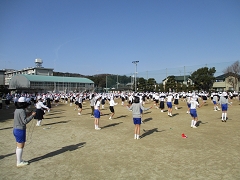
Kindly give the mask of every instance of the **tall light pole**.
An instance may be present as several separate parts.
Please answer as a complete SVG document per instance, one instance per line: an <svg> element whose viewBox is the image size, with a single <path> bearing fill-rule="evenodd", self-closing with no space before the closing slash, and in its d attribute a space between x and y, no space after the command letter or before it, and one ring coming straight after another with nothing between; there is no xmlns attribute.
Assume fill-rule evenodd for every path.
<svg viewBox="0 0 240 180"><path fill-rule="evenodd" d="M118 74L117 76L117 91L118 89Z"/></svg>
<svg viewBox="0 0 240 180"><path fill-rule="evenodd" d="M106 76L106 94L107 92L107 74Z"/></svg>
<svg viewBox="0 0 240 180"><path fill-rule="evenodd" d="M135 68L135 92L137 92L137 85L136 87L137 83L137 63L139 63L139 61L133 61L132 63L136 65Z"/></svg>

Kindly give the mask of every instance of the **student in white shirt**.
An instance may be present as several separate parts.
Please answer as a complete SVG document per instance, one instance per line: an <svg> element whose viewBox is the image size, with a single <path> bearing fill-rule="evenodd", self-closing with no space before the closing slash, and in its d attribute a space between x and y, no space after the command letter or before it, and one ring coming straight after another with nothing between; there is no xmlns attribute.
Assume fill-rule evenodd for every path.
<svg viewBox="0 0 240 180"><path fill-rule="evenodd" d="M47 111L51 110L46 106L44 105L42 101L43 101L41 96L38 96L38 101L35 106L36 108L36 114L34 118L35 119L37 119L37 123L36 126L41 126L41 122L43 118L44 113L45 115L44 110L49 110Z"/></svg>
<svg viewBox="0 0 240 180"><path fill-rule="evenodd" d="M196 108L198 107L200 108L198 101L197 103L197 98L196 96L192 96L190 99L190 114L192 118L191 123L191 128L197 128L196 124L198 120L198 117Z"/></svg>
<svg viewBox="0 0 240 180"><path fill-rule="evenodd" d="M100 130L101 128L99 126L99 122L101 114L100 110L100 106L101 102L100 103L101 97L99 94L97 97L96 95L96 101L94 107L94 115L95 121L94 122L95 126L95 130Z"/></svg>
<svg viewBox="0 0 240 180"><path fill-rule="evenodd" d="M168 116L172 117L172 102L173 98L172 93L169 93L167 97L167 102L168 112Z"/></svg>
<svg viewBox="0 0 240 180"><path fill-rule="evenodd" d="M175 110L178 110L179 99L179 95L180 94L176 93L174 95L174 100Z"/></svg>
<svg viewBox="0 0 240 180"><path fill-rule="evenodd" d="M109 118L111 121L115 113L114 106L118 104L119 103L115 103L114 98L114 96L111 96L110 99L110 103L109 101L110 105L109 108L111 112L111 114Z"/></svg>

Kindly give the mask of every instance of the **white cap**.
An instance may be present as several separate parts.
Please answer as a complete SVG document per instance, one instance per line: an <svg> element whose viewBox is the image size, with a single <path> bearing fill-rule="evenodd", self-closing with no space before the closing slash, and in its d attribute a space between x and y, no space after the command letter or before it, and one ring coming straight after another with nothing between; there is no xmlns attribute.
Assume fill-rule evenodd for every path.
<svg viewBox="0 0 240 180"><path fill-rule="evenodd" d="M18 100L18 102L26 102L26 98L24 97L20 97Z"/></svg>

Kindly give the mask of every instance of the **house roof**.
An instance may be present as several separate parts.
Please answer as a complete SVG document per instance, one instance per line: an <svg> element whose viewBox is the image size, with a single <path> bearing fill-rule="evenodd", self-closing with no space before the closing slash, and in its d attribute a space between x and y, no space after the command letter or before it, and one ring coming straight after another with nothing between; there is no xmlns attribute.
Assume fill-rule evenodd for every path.
<svg viewBox="0 0 240 180"><path fill-rule="evenodd" d="M214 78L217 80L225 80L225 77L226 79L229 75L229 73L224 73L226 74L223 74ZM238 78L240 78L240 75L238 75Z"/></svg>
<svg viewBox="0 0 240 180"><path fill-rule="evenodd" d="M175 80L178 81L184 81L184 76L175 76ZM190 76L189 75L185 75L185 80L187 80Z"/></svg>
<svg viewBox="0 0 240 180"><path fill-rule="evenodd" d="M184 81L184 76L174 76L176 81ZM185 80L187 80L190 76L191 75L185 75ZM169 79L167 78L171 76L168 76L168 77L162 80L165 81L167 79Z"/></svg>
<svg viewBox="0 0 240 180"><path fill-rule="evenodd" d="M50 76L36 75L30 75L20 74L15 76L23 76L29 80L29 81L40 82L61 82L78 83L94 83L93 81L87 78L71 77L54 76Z"/></svg>

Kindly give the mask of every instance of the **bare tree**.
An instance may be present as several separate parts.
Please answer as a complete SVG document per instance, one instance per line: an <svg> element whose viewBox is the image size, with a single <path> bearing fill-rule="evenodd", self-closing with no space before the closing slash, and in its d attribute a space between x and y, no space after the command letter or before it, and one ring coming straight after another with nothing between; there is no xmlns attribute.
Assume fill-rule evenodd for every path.
<svg viewBox="0 0 240 180"><path fill-rule="evenodd" d="M235 62L231 65L226 68L223 72L228 76L228 80L227 80L230 85L232 85L232 86L234 90L238 90L237 87L238 82L239 80L240 66L240 62L238 61Z"/></svg>

